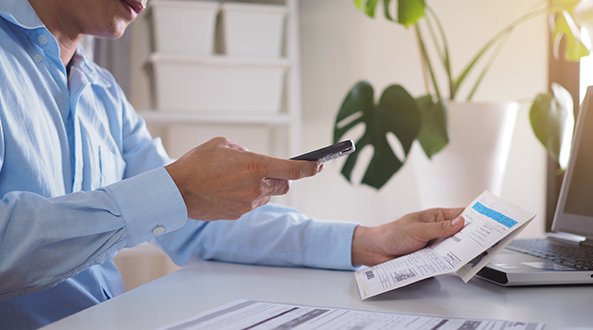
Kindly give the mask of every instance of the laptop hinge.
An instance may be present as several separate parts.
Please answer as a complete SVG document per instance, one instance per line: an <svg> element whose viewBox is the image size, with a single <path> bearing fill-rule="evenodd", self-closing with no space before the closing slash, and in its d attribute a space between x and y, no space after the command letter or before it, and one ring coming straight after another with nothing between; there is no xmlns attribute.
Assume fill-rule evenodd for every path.
<svg viewBox="0 0 593 330"><path fill-rule="evenodd" d="M588 246L589 247L593 247L593 239L589 238L587 238L579 243L581 244L580 245Z"/></svg>
<svg viewBox="0 0 593 330"><path fill-rule="evenodd" d="M559 232L555 233L548 233L546 236L550 239L559 242L571 245L578 245L586 239L586 237L582 236L575 235L562 232Z"/></svg>

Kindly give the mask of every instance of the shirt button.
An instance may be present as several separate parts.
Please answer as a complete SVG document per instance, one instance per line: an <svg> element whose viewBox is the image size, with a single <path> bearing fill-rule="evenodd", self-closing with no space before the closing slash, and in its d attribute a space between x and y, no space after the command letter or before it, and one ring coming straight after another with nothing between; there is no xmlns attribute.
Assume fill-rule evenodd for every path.
<svg viewBox="0 0 593 330"><path fill-rule="evenodd" d="M42 56L38 54L36 54L35 56L34 54L33 60L38 63L42 61Z"/></svg>
<svg viewBox="0 0 593 330"><path fill-rule="evenodd" d="M158 235L163 233L165 230L166 229L162 226L158 226L154 228L152 232L153 232L154 235Z"/></svg>
<svg viewBox="0 0 593 330"><path fill-rule="evenodd" d="M39 44L40 42L43 46L44 45L48 43L48 39L47 36L43 35L40 35L38 38Z"/></svg>

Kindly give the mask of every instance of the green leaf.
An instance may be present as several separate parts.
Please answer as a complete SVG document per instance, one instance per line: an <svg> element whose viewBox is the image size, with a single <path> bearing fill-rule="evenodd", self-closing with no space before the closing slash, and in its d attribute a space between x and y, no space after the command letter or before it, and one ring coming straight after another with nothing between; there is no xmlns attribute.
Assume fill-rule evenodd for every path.
<svg viewBox="0 0 593 330"><path fill-rule="evenodd" d="M365 130L362 137L356 142L358 152L367 146L371 146L374 150L373 155L368 165L362 180L363 184L379 189L401 168L405 160L398 157L392 149L387 139L388 133L393 133L400 142L406 158L410 151L413 142L416 138L420 129L421 117L414 98L402 87L398 85L388 86L383 92L378 103L374 103L374 88L367 82L362 81L356 84L347 95L338 113L334 127L334 141L339 141L346 133L359 124L365 125ZM341 172L347 180L351 182L351 175L358 158L359 152L348 155Z"/></svg>
<svg viewBox="0 0 593 330"><path fill-rule="evenodd" d="M538 94L535 99L530 109L530 122L535 135L547 150L549 155L558 161L561 169L565 169L568 162L568 158L574 127L573 103L571 94L559 84L552 83L553 95L547 94Z"/></svg>
<svg viewBox="0 0 593 330"><path fill-rule="evenodd" d="M406 28L412 25L417 23L420 18L424 17L425 13L426 4L424 0L398 0L398 22L406 27Z"/></svg>
<svg viewBox="0 0 593 330"><path fill-rule="evenodd" d="M422 118L422 124L417 138L425 153L429 159L447 145L449 141L448 135L447 112L445 101L440 99L436 102L433 101L433 97L430 95L426 95L417 99L416 102Z"/></svg>
<svg viewBox="0 0 593 330"><path fill-rule="evenodd" d="M577 24L588 29L589 34L591 34L591 27L593 27L593 2L589 1L581 1L574 7L574 11L571 14Z"/></svg>
<svg viewBox="0 0 593 330"><path fill-rule="evenodd" d="M365 7L365 13L370 17L374 18L375 14L376 8L379 2L379 0L367 0Z"/></svg>
<svg viewBox="0 0 593 330"><path fill-rule="evenodd" d="M383 0L384 14L385 18L390 21L394 21L394 20L390 12L390 8L391 0Z"/></svg>
<svg viewBox="0 0 593 330"><path fill-rule="evenodd" d="M554 28L552 34L552 39L554 43L554 53L559 54L560 41L564 38L565 42L564 57L567 61L577 62L583 57L588 56L590 52L583 42L583 39L580 32L580 28L576 23L568 11L563 11L563 12L555 16L554 23Z"/></svg>
<svg viewBox="0 0 593 330"><path fill-rule="evenodd" d="M395 0L394 2L397 9L398 23L404 25L406 28L416 23L420 18L424 17L426 5L425 0ZM375 18L376 9L381 1L383 5L383 12L386 19L390 21L394 21L390 8L393 0L354 0L354 3L357 8L362 11L368 16L372 18Z"/></svg>

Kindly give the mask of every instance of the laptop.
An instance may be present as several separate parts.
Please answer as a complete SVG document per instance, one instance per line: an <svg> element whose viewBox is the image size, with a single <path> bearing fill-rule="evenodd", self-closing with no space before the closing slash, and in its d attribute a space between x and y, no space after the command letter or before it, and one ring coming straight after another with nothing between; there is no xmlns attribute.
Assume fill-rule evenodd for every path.
<svg viewBox="0 0 593 330"><path fill-rule="evenodd" d="M593 92L593 86L589 86L577 118L569 161L561 187L551 232L546 238L536 239L525 238L513 240L490 261L477 275L479 278L504 286L587 284L593 284Z"/></svg>

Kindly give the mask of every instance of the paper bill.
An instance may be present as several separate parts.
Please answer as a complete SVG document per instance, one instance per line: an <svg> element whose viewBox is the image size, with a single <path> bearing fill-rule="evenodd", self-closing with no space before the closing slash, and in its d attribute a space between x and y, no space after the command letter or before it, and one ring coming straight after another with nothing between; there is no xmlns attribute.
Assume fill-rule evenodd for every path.
<svg viewBox="0 0 593 330"><path fill-rule="evenodd" d="M320 307L245 300L238 300L225 305L199 314L183 321L160 328L159 330L208 330L212 329L223 330L248 329L259 330L273 329L278 330L325 330L348 329L391 329L414 330L478 330L509 329L518 330L540 330L544 328L544 323L533 323L471 318L464 318L444 317L424 315L366 311L352 309Z"/></svg>
<svg viewBox="0 0 593 330"><path fill-rule="evenodd" d="M358 271L355 275L361 297L364 299L434 276L452 272L456 272L467 283L489 260L513 238L534 218L535 214L485 191L479 196L463 211L462 215L466 222L464 228L454 236L436 241L428 247L375 266Z"/></svg>

